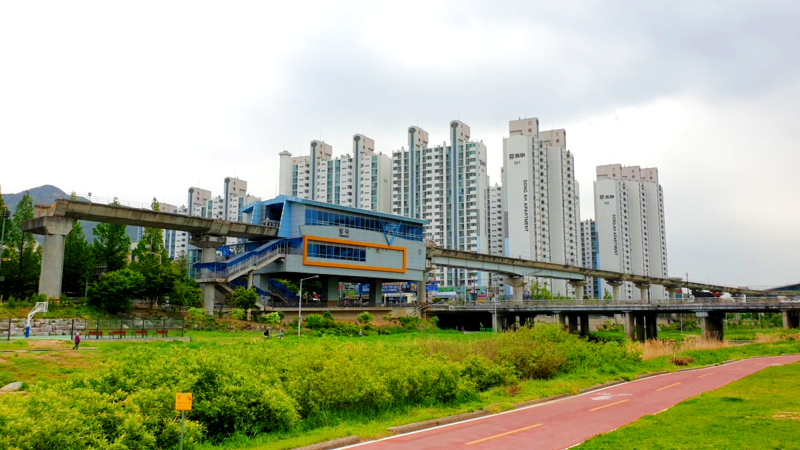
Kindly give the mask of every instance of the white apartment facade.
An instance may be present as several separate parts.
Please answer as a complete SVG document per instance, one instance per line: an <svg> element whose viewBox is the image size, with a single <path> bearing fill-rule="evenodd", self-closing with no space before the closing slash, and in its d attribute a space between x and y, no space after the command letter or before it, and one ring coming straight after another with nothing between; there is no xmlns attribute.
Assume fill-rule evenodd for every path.
<svg viewBox="0 0 800 450"><path fill-rule="evenodd" d="M489 254L500 256L504 256L503 220L502 197L502 185L496 184L490 187L488 192L489 198L489 210L488 214L489 220L488 230L489 240ZM503 294L505 290L505 275L492 273L490 275L490 285L494 294Z"/></svg>
<svg viewBox="0 0 800 450"><path fill-rule="evenodd" d="M449 141L438 146L428 147L428 133L418 127L409 127L407 137L409 147L394 151L392 155L392 213L430 221L425 230L426 237L432 244L443 247L485 253L489 253L489 178L487 172L487 150L483 142L470 141L470 127L457 119L449 123ZM489 283L488 274L482 272L440 268L430 274L441 286L472 290L486 288Z"/></svg>
<svg viewBox="0 0 800 450"><path fill-rule="evenodd" d="M579 186L575 179L574 158L571 152L567 150L565 129L540 131L537 117L509 121L509 137L504 139L502 183L504 240L504 251L506 256L576 266L582 266L580 234L580 211ZM537 279L556 296L575 296L574 289L563 280Z"/></svg>
<svg viewBox="0 0 800 450"><path fill-rule="evenodd" d="M360 134L355 134L352 141L353 155L347 154L336 158L332 157L333 147L321 141L311 141L311 155L294 157L288 151L281 152L279 186L279 194L304 198L345 206L387 213L391 211L391 159L386 155L375 152L374 140Z"/></svg>
<svg viewBox="0 0 800 450"><path fill-rule="evenodd" d="M667 278L668 272L663 193L662 188L658 181L658 168L642 168L638 166L623 167L620 163L596 167L597 179L594 185L595 203L595 215L597 224L599 269L656 277ZM626 281L621 288L622 299L637 300L643 299L639 288ZM651 299L664 299L666 293L662 286L652 285L645 294Z"/></svg>

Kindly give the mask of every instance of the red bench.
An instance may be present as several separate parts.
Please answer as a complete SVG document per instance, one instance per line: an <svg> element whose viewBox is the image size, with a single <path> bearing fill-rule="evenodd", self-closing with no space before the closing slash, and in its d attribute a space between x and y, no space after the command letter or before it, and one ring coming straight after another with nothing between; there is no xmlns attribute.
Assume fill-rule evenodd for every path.
<svg viewBox="0 0 800 450"><path fill-rule="evenodd" d="M157 337L167 337L168 333L168 330L156 330L155 333Z"/></svg>
<svg viewBox="0 0 800 450"><path fill-rule="evenodd" d="M103 331L97 330L95 331L88 331L88 336L96 336L97 339L101 338L103 335Z"/></svg>
<svg viewBox="0 0 800 450"><path fill-rule="evenodd" d="M148 335L148 331L146 330L135 330L135 332L136 336L147 337Z"/></svg>
<svg viewBox="0 0 800 450"><path fill-rule="evenodd" d="M115 336L121 338L126 336L127 334L128 333L124 330L112 330L110 333L110 334L113 338Z"/></svg>

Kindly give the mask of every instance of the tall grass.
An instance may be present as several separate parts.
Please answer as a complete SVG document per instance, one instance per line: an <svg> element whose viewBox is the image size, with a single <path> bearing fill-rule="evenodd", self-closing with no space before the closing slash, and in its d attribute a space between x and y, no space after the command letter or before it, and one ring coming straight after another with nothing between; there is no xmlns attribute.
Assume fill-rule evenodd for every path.
<svg viewBox="0 0 800 450"><path fill-rule="evenodd" d="M724 341L713 339L706 339L696 336L686 336L683 340L679 341L661 340L649 340L643 343L637 342L628 342L627 346L629 351L639 353L643 360L650 360L662 357L673 357L682 352L700 350L714 350L733 346L734 344L728 341Z"/></svg>

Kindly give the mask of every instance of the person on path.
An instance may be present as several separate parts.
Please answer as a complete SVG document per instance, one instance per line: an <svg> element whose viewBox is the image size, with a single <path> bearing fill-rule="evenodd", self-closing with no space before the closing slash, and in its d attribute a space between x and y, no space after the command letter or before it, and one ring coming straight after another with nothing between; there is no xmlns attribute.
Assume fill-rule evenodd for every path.
<svg viewBox="0 0 800 450"><path fill-rule="evenodd" d="M74 345L73 350L78 350L79 345L81 340L79 331L77 332L74 338Z"/></svg>
<svg viewBox="0 0 800 450"><path fill-rule="evenodd" d="M359 336L362 337L363 337L363 330L360 329L359 332Z"/></svg>
<svg viewBox="0 0 800 450"><path fill-rule="evenodd" d="M282 340L283 338L283 334L282 330L279 330L279 340Z"/></svg>
<svg viewBox="0 0 800 450"><path fill-rule="evenodd" d="M269 339L270 337L270 329L268 328L266 328L263 334L265 338Z"/></svg>

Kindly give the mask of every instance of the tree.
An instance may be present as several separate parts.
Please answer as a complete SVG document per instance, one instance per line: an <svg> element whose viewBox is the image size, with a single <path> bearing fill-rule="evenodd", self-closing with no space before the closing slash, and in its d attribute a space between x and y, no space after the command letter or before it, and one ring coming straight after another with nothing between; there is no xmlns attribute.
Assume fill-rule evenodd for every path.
<svg viewBox="0 0 800 450"><path fill-rule="evenodd" d="M126 227L123 225L117 225L104 223L100 223L92 230L95 236L95 240L92 247L95 261L97 265L105 265L108 272L116 271L126 267L130 250L131 242L130 238L126 233ZM111 205L119 206L119 203L115 200Z"/></svg>
<svg viewBox="0 0 800 450"><path fill-rule="evenodd" d="M612 299L612 296L607 289L604 289L603 299Z"/></svg>
<svg viewBox="0 0 800 450"><path fill-rule="evenodd" d="M192 279L187 276L187 266L188 262L185 256L171 262L170 269L172 274L173 282L172 290L169 294L170 304L174 306L202 307L202 291L197 283Z"/></svg>
<svg viewBox="0 0 800 450"><path fill-rule="evenodd" d="M137 246L132 252L131 269L140 272L145 278L145 290L141 295L150 302L151 307L156 303L161 304L166 296L173 292L175 278L170 259L164 245L163 236L163 230L155 228L145 228L141 239ZM154 197L151 209L157 212L160 208L158 201Z"/></svg>
<svg viewBox="0 0 800 450"><path fill-rule="evenodd" d="M6 277L3 286L5 293L20 298L26 298L38 291L38 283L41 267L41 248L37 248L36 242L31 234L22 231L23 222L34 219L34 212L33 203L29 193L26 193L18 204L12 218L6 221L5 228L5 245L4 258L8 258L2 266L2 275Z"/></svg>
<svg viewBox="0 0 800 450"><path fill-rule="evenodd" d="M237 287L234 291L232 298L233 308L250 309L255 308L258 297L257 293L253 288L249 289L242 287Z"/></svg>
<svg viewBox="0 0 800 450"><path fill-rule="evenodd" d="M105 310L110 313L117 313L131 310L132 300L141 296L145 286L145 279L143 275L128 268L103 274L97 282L89 288L89 304Z"/></svg>
<svg viewBox="0 0 800 450"><path fill-rule="evenodd" d="M94 259L91 246L87 241L84 234L83 229L79 221L75 219L70 233L65 237L64 262L62 280L62 292L75 296L79 296L84 290L85 285L91 272L94 267Z"/></svg>
<svg viewBox="0 0 800 450"><path fill-rule="evenodd" d="M546 285L540 285L538 281L536 280L531 283L530 292L530 299L553 299L552 293L548 289Z"/></svg>

